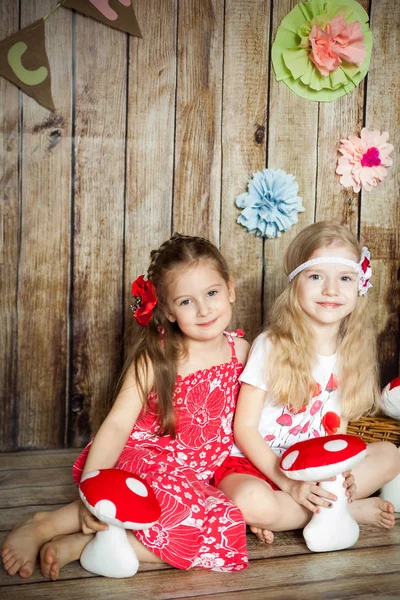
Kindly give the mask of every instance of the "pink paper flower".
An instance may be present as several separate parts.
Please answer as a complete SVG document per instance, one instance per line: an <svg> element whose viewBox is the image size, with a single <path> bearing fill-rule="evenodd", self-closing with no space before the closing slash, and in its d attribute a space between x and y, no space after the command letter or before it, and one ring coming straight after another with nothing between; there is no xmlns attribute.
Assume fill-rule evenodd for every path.
<svg viewBox="0 0 400 600"><path fill-rule="evenodd" d="M353 187L354 192L359 192L361 188L369 191L387 176L387 168L394 161L389 156L395 147L387 142L389 136L388 132L371 131L363 127L360 137L352 135L347 139L343 139L339 148L339 152L343 155L339 158L336 173L341 174L340 183L345 187Z"/></svg>
<svg viewBox="0 0 400 600"><path fill-rule="evenodd" d="M345 23L344 19L344 15L341 13L328 22L324 30L317 25L313 25L309 38L311 49L309 57L323 76L327 76L331 71L335 71L342 63L342 59L351 64L361 65L366 56L366 50L364 42L364 36L359 22Z"/></svg>

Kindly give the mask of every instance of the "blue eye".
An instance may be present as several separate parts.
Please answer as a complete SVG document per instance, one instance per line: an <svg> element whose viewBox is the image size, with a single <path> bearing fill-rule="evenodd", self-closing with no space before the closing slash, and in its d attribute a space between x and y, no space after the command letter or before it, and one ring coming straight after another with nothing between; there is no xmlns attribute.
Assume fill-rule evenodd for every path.
<svg viewBox="0 0 400 600"><path fill-rule="evenodd" d="M217 294L218 293L217 290L212 290L208 292L208 296L212 296L211 297Z"/></svg>
<svg viewBox="0 0 400 600"><path fill-rule="evenodd" d="M314 280L318 280L320 279L320 275L316 274L312 274L310 277L310 279Z"/></svg>
<svg viewBox="0 0 400 600"><path fill-rule="evenodd" d="M343 281L353 281L352 277L348 276L342 276L341 279Z"/></svg>
<svg viewBox="0 0 400 600"><path fill-rule="evenodd" d="M185 306L189 305L190 301L189 299L184 299L186 300L181 301L179 305L180 306Z"/></svg>

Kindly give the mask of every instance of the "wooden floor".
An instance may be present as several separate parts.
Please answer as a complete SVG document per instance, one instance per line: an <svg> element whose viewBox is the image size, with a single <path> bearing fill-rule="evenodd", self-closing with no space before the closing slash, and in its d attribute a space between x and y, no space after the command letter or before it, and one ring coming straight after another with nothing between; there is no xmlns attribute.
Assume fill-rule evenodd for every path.
<svg viewBox="0 0 400 600"><path fill-rule="evenodd" d="M248 534L249 569L238 573L219 573L196 570L186 572L143 562L136 577L128 579L109 579L91 575L76 562L63 569L59 580L55 582L47 581L42 577L38 567L30 580L8 576L2 569L0 575L0 596L1 600L115 600L150 600L188 598L200 600L240 600L283 599L308 600L312 599L371 598L400 599L400 518L395 527L391 532L370 527L362 527L360 537L354 548L340 552L313 554L308 551L299 532L277 534L275 543L270 547L258 542L252 534ZM68 451L6 453L0 455L0 543L14 524L22 521L38 510L52 509L76 498L76 490L71 477L71 465L78 452Z"/></svg>

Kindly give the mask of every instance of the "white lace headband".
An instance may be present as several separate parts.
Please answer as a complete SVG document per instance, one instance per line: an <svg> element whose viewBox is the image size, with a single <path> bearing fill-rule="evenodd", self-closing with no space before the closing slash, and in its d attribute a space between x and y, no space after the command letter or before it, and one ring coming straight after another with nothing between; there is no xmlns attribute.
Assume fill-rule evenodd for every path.
<svg viewBox="0 0 400 600"><path fill-rule="evenodd" d="M368 290L372 285L370 281L372 274L370 259L370 254L367 247L363 247L362 250L361 259L358 263L354 261L340 257L333 256L327 257L318 257L305 262L300 265L289 274L288 278L290 283L302 270L317 264L328 264L326 263L342 264L350 267L354 269L358 275L358 295L366 295Z"/></svg>

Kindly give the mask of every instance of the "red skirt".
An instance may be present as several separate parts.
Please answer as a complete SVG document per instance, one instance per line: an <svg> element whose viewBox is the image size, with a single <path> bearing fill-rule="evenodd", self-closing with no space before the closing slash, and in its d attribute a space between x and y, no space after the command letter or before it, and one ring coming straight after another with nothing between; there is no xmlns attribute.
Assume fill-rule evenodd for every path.
<svg viewBox="0 0 400 600"><path fill-rule="evenodd" d="M245 457L228 456L214 474L213 485L217 487L222 479L231 474L237 473L251 475L261 479L267 482L273 490L280 490L280 488L270 479L266 476L258 469Z"/></svg>

